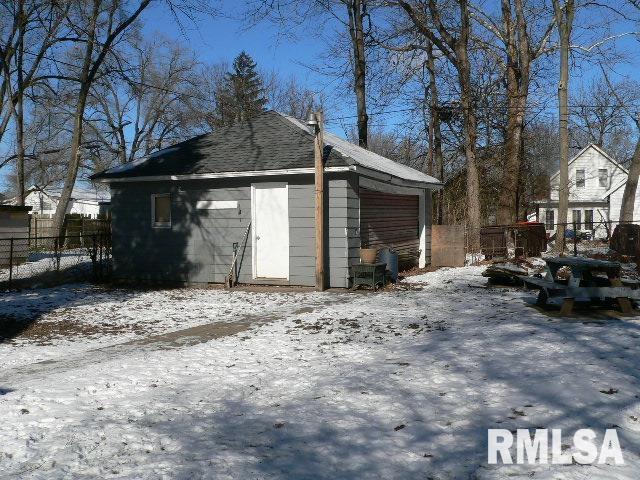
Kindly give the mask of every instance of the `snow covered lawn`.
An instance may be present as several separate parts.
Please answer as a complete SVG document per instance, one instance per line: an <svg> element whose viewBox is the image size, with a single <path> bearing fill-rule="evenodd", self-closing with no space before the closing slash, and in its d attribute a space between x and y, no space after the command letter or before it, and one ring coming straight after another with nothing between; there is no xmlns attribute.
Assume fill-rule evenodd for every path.
<svg viewBox="0 0 640 480"><path fill-rule="evenodd" d="M49 272L55 272L57 260L53 251L44 251L42 252L33 252L29 253L28 260L24 263L12 266L12 279L14 280L31 278ZM59 269L63 271L70 271L74 270L79 274L90 271L92 266L90 257L86 248L76 248L76 249L64 251L60 256L60 262ZM0 281L9 281L9 268L4 268L0 270Z"/></svg>
<svg viewBox="0 0 640 480"><path fill-rule="evenodd" d="M638 478L640 467L640 318L576 318L564 321L532 308L533 292L485 287L480 267L436 271L411 279L411 289L372 294L324 293L258 293L203 290L108 291L85 285L1 295L0 316L37 316L40 322L72 321L78 338L50 333L0 344L0 478L104 478L379 478L418 479L499 478ZM560 428L569 435L579 428L591 428L602 434L605 428L617 428L625 462L624 466L602 465L491 466L486 463L487 428ZM240 323L241 327L211 338L211 329ZM161 333L189 328L171 338L190 340L166 342Z"/></svg>

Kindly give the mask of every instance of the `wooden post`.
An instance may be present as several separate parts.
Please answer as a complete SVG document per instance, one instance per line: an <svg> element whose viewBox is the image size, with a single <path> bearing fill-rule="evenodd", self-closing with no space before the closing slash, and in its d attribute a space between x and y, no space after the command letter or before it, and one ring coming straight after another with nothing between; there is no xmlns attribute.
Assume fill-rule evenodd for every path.
<svg viewBox="0 0 640 480"><path fill-rule="evenodd" d="M322 291L326 290L325 265L325 261L326 251L324 238L325 234L324 228L325 222L324 193L324 165L323 152L324 148L323 135L323 115L321 111L315 113L316 126L314 126L315 132L314 148L315 168L315 229L316 269L315 273L317 290Z"/></svg>
<svg viewBox="0 0 640 480"><path fill-rule="evenodd" d="M9 288L11 288L12 284L12 277L13 261L14 241L13 237L11 237L10 240L9 261Z"/></svg>

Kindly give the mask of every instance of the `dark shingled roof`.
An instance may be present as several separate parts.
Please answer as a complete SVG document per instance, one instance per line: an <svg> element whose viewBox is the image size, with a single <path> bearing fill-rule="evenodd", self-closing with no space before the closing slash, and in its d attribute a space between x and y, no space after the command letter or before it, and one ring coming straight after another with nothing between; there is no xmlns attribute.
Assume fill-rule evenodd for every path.
<svg viewBox="0 0 640 480"><path fill-rule="evenodd" d="M128 178L215 174L222 173L232 176L237 173L297 169L314 167L314 136L308 126L293 118L274 111L267 111L248 121L224 128L220 128L212 133L199 136L159 151L145 158L93 175L92 180L115 180ZM437 187L441 184L438 180L417 170L393 161L349 142L329 132L324 131L324 147L325 165L329 167L355 167L364 171L372 170L411 182Z"/></svg>
<svg viewBox="0 0 640 480"><path fill-rule="evenodd" d="M185 175L230 172L273 170L297 168L314 168L313 135L299 128L285 117L275 111L268 111L248 121L228 127L222 127L212 133L201 135L161 150L142 160L108 170L93 176L93 180L148 176L171 175ZM326 166L348 166L345 157L329 148L325 148Z"/></svg>

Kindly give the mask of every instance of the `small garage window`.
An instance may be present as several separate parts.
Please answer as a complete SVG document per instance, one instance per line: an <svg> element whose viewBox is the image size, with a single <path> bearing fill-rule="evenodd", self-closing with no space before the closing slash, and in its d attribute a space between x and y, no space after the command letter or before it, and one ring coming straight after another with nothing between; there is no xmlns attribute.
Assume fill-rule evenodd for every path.
<svg viewBox="0 0 640 480"><path fill-rule="evenodd" d="M171 226L171 198L170 194L155 194L151 196L152 222L152 226L158 228L167 228Z"/></svg>

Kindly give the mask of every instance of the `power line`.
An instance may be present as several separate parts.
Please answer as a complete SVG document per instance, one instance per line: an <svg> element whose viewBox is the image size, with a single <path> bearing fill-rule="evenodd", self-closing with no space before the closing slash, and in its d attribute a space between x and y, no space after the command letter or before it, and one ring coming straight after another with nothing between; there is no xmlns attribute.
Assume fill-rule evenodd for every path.
<svg viewBox="0 0 640 480"><path fill-rule="evenodd" d="M127 82L134 85L145 87L182 97L190 98L206 102L210 102L212 98L202 97L191 93L183 92L179 92L167 88L128 78L125 78ZM640 110L640 105L625 105L621 104L609 105L602 105L579 103L570 104L568 109L595 108L632 108ZM392 110L383 110L367 113L368 116L375 116L402 113L407 113L421 111L422 107L416 106L396 109ZM514 107L507 105L499 105L494 108L487 106L478 106L474 107L474 111L495 111L515 109L520 110L520 107ZM325 123L335 123L342 120L358 119L358 115L344 115L337 117L332 117L325 119ZM43 54L42 58L67 66L74 68L81 68L80 66L44 55ZM455 109L459 105L454 101L440 103L440 108L450 108ZM460 97L453 94L448 94L444 96L454 100ZM558 108L554 104L543 109L548 110ZM34 56L38 55L25 49L25 53ZM492 97L501 97L501 94L491 94ZM535 104L530 107L525 107L525 111L535 107ZM535 115L538 116L540 112Z"/></svg>

